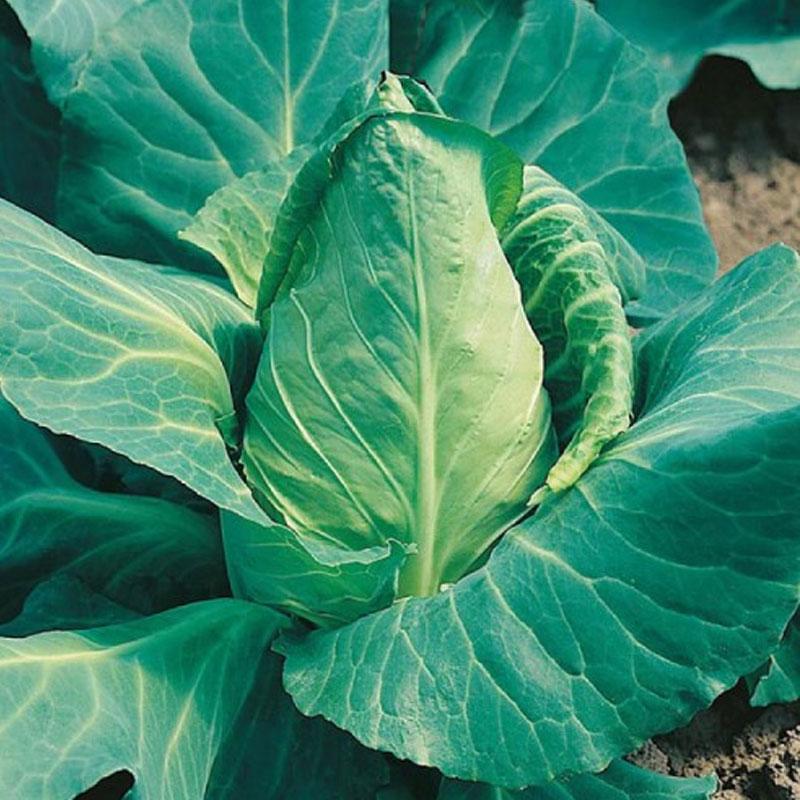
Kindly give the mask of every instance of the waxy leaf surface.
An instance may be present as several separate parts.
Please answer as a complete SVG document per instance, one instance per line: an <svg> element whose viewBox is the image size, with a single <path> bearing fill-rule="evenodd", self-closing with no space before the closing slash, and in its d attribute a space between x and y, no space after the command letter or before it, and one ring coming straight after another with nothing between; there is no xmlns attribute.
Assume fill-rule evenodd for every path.
<svg viewBox="0 0 800 800"><path fill-rule="evenodd" d="M375 800L377 789L388 782L388 764L383 754L364 748L347 733L320 719L310 719L300 714L281 686L280 658L269 651L263 657L256 682L223 749L220 753L211 776L204 800Z"/></svg>
<svg viewBox="0 0 800 800"><path fill-rule="evenodd" d="M59 433L68 433L100 444L176 478L215 503L260 520L262 516L228 456L226 445L237 445L235 406L228 378L248 372L247 362L259 337L248 311L225 292L195 278L137 264L118 265L96 256L55 229L8 203L0 203L0 298L0 378L5 396L24 416Z"/></svg>
<svg viewBox="0 0 800 800"><path fill-rule="evenodd" d="M0 400L0 428L4 433L0 446L0 470L4 476L0 489L0 619L6 620L18 611L29 591L38 583L55 576L72 576L106 597L141 613L154 613L175 605L225 594L228 590L219 530L215 519L159 499L98 492L77 483L66 473L42 430L22 419L9 404Z"/></svg>
<svg viewBox="0 0 800 800"><path fill-rule="evenodd" d="M384 0L327 0L323 3L250 0L157 0L141 3L135 0L93 1L78 10L75 3L34 3L29 0L15 0L36 47L48 54L41 72L64 109L65 133L58 211L58 225L97 251L208 270L217 268L200 250L176 239L209 195L225 184L285 155L317 135L348 85L367 76L374 80L387 65L388 14ZM80 62L80 81L70 82L65 64L74 63Z"/></svg>
<svg viewBox="0 0 800 800"><path fill-rule="evenodd" d="M47 800L62 800L84 791L106 775L123 768L136 777L135 797L144 800L183 800L203 797L219 751L234 725L255 680L263 651L282 622L281 616L264 608L232 600L216 600L187 606L140 620L77 632L50 632L22 639L0 639L0 787L3 796Z"/></svg>
<svg viewBox="0 0 800 800"><path fill-rule="evenodd" d="M221 800L305 798L312 800L373 800L376 789L388 780L386 761L381 754L364 749L350 735L327 723L302 716L282 688L279 657L267 651L252 655L259 663L254 671L229 665L227 675L235 680L252 681L243 687L246 697L234 719L226 707L215 718L222 728L209 734L207 741L216 748L209 776L196 782L204 787L203 800ZM61 575L43 583L32 592L18 618L0 627L0 636L21 637L48 630L80 630L130 621L140 616L93 591L76 577ZM199 761L192 747L199 746L206 733L193 717L194 707L202 714L202 705L213 706L213 695L194 706L194 698L187 698L174 751L164 753L164 778L174 780L183 792L187 774ZM175 787L159 787L157 742L148 765L124 757L125 750L115 738L125 730L110 723L105 729L116 746L120 765L132 771L138 780L130 798L164 797L182 797ZM142 696L138 688L144 684L137 677L135 694L123 679L113 691L114 707L129 707L131 716ZM59 768L64 781L83 781L95 768L77 759ZM165 721L157 713L141 717L145 727L138 733L145 742L154 741ZM234 638L225 638L224 645L233 644L232 660L249 655L251 651ZM246 606L232 603L226 608L234 627ZM163 681L166 695L171 677L168 663L154 682ZM223 660L213 653L208 654L213 668L225 667ZM200 659L206 646L200 634L196 642ZM38 771L40 749L32 755L33 771ZM164 626L169 646L173 646L170 629ZM88 738L100 732L94 727L85 734ZM157 625L159 617L138 625ZM99 749L108 743L105 737L95 744ZM272 616L267 618L274 629L278 617ZM111 661L118 653L100 653ZM77 702L89 708L79 691ZM114 674L124 676L126 671L121 665ZM50 789L43 787L43 797L51 797ZM218 636L218 629L211 628L207 635ZM255 632L243 626L244 636ZM106 763L106 753L100 754L100 763ZM167 647L170 660L176 655ZM59 640L45 639L52 646ZM30 640L19 644L30 648ZM59 655L54 647L50 657ZM256 640L263 633L256 629ZM25 733L36 735L35 728Z"/></svg>
<svg viewBox="0 0 800 800"><path fill-rule="evenodd" d="M269 248L269 240L280 204L306 154L305 148L272 162L260 170L250 172L217 190L206 202L193 221L179 236L212 254L224 268L239 298L248 306L254 308L265 257Z"/></svg>
<svg viewBox="0 0 800 800"><path fill-rule="evenodd" d="M547 485L556 491L572 485L596 458L603 446L629 426L631 416L633 371L631 341L618 287L624 266L614 250L606 251L580 201L540 170L529 166L525 171L523 193L515 214L503 233L503 249L522 288L525 312L545 352L545 385L551 397L554 427L564 450L548 474Z"/></svg>
<svg viewBox="0 0 800 800"><path fill-rule="evenodd" d="M308 204L313 208L329 177L329 159L345 137L370 115L391 111L412 111L416 109L440 115L441 109L427 89L408 78L385 73L378 84L374 79L359 80L347 89L312 145L298 147L286 156L272 159L263 167L225 185L211 196L188 228L178 236L208 251L223 265L238 295L243 302L262 311L265 301L271 302L283 278L286 268L279 244L271 239L276 226L281 240L291 231L290 241L293 246L297 231L308 214ZM285 198L290 188L294 191L291 199ZM302 166L303 175L294 180ZM269 276L261 281L264 270Z"/></svg>
<svg viewBox="0 0 800 800"><path fill-rule="evenodd" d="M10 621L0 625L0 637L24 637L47 631L69 631L93 628L134 620L142 615L115 602L102 593L96 591L78 577L64 572L59 572L36 586L26 598L21 611Z"/></svg>
<svg viewBox="0 0 800 800"><path fill-rule="evenodd" d="M796 616L790 623L779 646L772 655L762 671L750 680L752 691L751 704L757 706L764 706L776 703L790 703L800 698L800 625Z"/></svg>
<svg viewBox="0 0 800 800"><path fill-rule="evenodd" d="M644 769L622 760L616 760L600 774L587 773L544 786L518 791L501 789L483 784L470 784L444 780L437 800L709 800L716 789L716 779L712 776L697 778L681 778L668 776Z"/></svg>
<svg viewBox="0 0 800 800"><path fill-rule="evenodd" d="M596 0L596 10L630 40L645 49L664 72L667 90L674 94L684 88L700 58L709 53L718 53L746 60L758 79L771 89L792 89L800 86L800 6L792 0L673 0L668 3L643 3L638 0Z"/></svg>
<svg viewBox="0 0 800 800"><path fill-rule="evenodd" d="M143 4L146 0L80 0L76 2L61 0L6 0L16 12L33 44L33 54L37 71L44 83L48 94L55 104L61 105L77 80L83 63L101 35L129 10Z"/></svg>
<svg viewBox="0 0 800 800"><path fill-rule="evenodd" d="M391 604L397 593L400 569L408 558L407 548L394 539L383 545L357 549L344 548L278 524L259 524L227 512L222 512L222 524L227 568L234 596L279 608L325 627L344 623Z"/></svg>
<svg viewBox="0 0 800 800"><path fill-rule="evenodd" d="M0 5L0 106L4 110L0 116L0 196L22 206L47 219L52 219L55 212L55 200L58 172L59 140L59 115L47 100L32 64L29 50L30 46L18 21L7 5L3 1Z"/></svg>

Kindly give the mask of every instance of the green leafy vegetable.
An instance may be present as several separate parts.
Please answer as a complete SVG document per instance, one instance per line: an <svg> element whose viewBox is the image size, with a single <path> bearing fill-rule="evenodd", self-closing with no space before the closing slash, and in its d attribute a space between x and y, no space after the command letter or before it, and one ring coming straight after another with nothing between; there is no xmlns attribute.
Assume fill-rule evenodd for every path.
<svg viewBox="0 0 800 800"><path fill-rule="evenodd" d="M309 719L299 714L281 685L280 661L274 653L266 653L258 670L259 676L222 751L218 754L205 796L206 800L240 800L252 798L275 800L298 797L319 800L374 800L377 789L388 782L388 765L383 755L360 746L352 737L320 719Z"/></svg>
<svg viewBox="0 0 800 800"><path fill-rule="evenodd" d="M81 579L67 573L57 573L36 586L26 598L22 611L10 621L0 626L0 637L24 637L52 630L78 630L104 626L139 618L139 614L111 600L103 594L93 590Z"/></svg>
<svg viewBox="0 0 800 800"><path fill-rule="evenodd" d="M413 549L391 538L386 544L354 549L330 543L313 536L278 524L263 525L223 512L223 530L227 565L235 595L266 604L279 606L321 626L329 626L343 623L390 604L397 594L400 569Z"/></svg>
<svg viewBox="0 0 800 800"><path fill-rule="evenodd" d="M8 620L18 612L29 591L40 581L58 576L71 577L109 599L142 613L153 613L181 603L226 594L227 585L218 530L214 520L177 505L157 499L99 492L76 483L67 473L41 430L22 420L4 400L0 404L0 427L4 431L0 448L0 467L5 478L0 486L0 620Z"/></svg>
<svg viewBox="0 0 800 800"><path fill-rule="evenodd" d="M783 246L768 247L709 288L716 262L682 152L667 123L663 85L646 58L580 0L113 0L11 0L32 42L0 15L0 89L10 105L0 142L0 210L0 671L0 796L66 800L117 770L132 773L131 798L197 800L537 798L541 800L702 800L714 790L714 778L680 780L638 769L620 758L651 736L681 724L744 675L756 682L754 703L793 693L795 632L800 564L800 256ZM391 60L406 75L380 74ZM54 220L74 238L21 208ZM650 325L634 337L627 322Z"/></svg>
<svg viewBox="0 0 800 800"><path fill-rule="evenodd" d="M524 309L543 346L546 360L545 383L553 400L553 420L560 442L566 446L560 459L548 474L547 484L557 491L570 487L596 458L603 446L629 426L632 400L632 350L619 287L626 283L619 273L627 264L602 245L593 228L597 226L600 234L609 232L598 218L591 221L577 200L540 170L529 168L525 172L524 189L514 218L504 233L502 244L522 288Z"/></svg>
<svg viewBox="0 0 800 800"><path fill-rule="evenodd" d="M33 42L33 55L39 73L52 100L61 105L75 85L86 60L104 33L114 25L127 11L143 4L144 0L82 0L78 2L66 3L55 0L7 0L19 17Z"/></svg>
<svg viewBox="0 0 800 800"><path fill-rule="evenodd" d="M176 477L220 505L259 519L260 515L229 459L225 447L237 443L235 410L226 372L239 373L238 358L250 358L254 326L232 298L196 279L130 263L123 272L35 218L7 204L0 204L0 235L4 245L0 260L0 290L5 300L0 318L0 369L4 394L25 416L57 432L65 432L98 442ZM174 301L188 284L197 287L190 300Z"/></svg>
<svg viewBox="0 0 800 800"><path fill-rule="evenodd" d="M225 268L240 299L250 306L255 306L265 261L269 258L269 279L263 282L262 297L271 302L284 273L284 266L272 251L271 237L277 222L280 238L287 231L292 242L296 232L291 217L297 213L302 219L308 191L316 200L316 187L327 182L327 159L344 137L366 117L381 110L411 111L415 109L438 114L443 113L431 94L417 83L401 76L387 75L375 92L372 81L358 81L346 92L314 142L319 149L315 154L312 146L300 146L283 158L272 159L266 166L224 186L210 197L191 225L178 235L212 253ZM293 184L295 199L281 209L284 196ZM301 166L304 170L304 181L293 181Z"/></svg>
<svg viewBox="0 0 800 800"><path fill-rule="evenodd" d="M387 20L382 0L338 0L322 15L313 4L251 0L127 0L75 2L12 0L31 36L43 81L64 112L65 133L58 216L60 226L102 252L211 269L212 263L174 237L214 190L307 142L317 134L338 102L344 87L385 67Z"/></svg>
<svg viewBox="0 0 800 800"><path fill-rule="evenodd" d="M224 186L211 196L190 225L178 236L210 252L224 267L240 299L251 308L255 306L264 260L269 250L269 240L279 206L298 168L302 165L305 149L300 149L260 170L248 173L242 178Z"/></svg>
<svg viewBox="0 0 800 800"><path fill-rule="evenodd" d="M783 702L793 702L800 698L800 632L798 628L798 621L796 616L790 623L779 646L760 673L756 673L750 680L752 695L751 701L753 705L762 706Z"/></svg>
<svg viewBox="0 0 800 800"><path fill-rule="evenodd" d="M732 56L747 61L758 79L770 88L800 88L800 7L791 0L675 0L669 3L642 3L635 0L594 0L597 10L627 37L647 50L664 71L668 91L675 94L687 83L696 65L705 54L714 53Z"/></svg>
<svg viewBox="0 0 800 800"><path fill-rule="evenodd" d="M0 101L3 111L0 121L0 197L10 200L48 219L54 216L59 147L58 138L59 117L55 109L49 105L31 63L29 48L24 32L11 11L4 3L0 3Z"/></svg>

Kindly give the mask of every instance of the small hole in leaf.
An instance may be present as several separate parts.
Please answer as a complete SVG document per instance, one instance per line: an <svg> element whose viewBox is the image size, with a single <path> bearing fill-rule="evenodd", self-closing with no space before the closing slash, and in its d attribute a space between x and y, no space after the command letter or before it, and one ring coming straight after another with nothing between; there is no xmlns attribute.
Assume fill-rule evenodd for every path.
<svg viewBox="0 0 800 800"><path fill-rule="evenodd" d="M92 787L83 792L75 797L74 800L122 800L134 785L135 781L133 774L127 770L120 770L105 777Z"/></svg>

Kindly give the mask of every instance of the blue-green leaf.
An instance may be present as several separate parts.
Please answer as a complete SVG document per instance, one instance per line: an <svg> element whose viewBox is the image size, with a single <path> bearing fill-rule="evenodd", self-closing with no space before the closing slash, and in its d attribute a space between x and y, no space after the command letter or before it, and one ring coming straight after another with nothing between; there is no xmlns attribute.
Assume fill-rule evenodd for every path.
<svg viewBox="0 0 800 800"><path fill-rule="evenodd" d="M547 485L558 492L572 485L596 458L603 446L629 426L633 399L633 371L631 341L620 294L623 273L635 274L624 257L626 249L613 250L620 237L614 237L598 217L589 215L580 201L540 170L529 166L525 171L523 193L515 214L503 233L502 245L522 289L524 309L545 353L545 384L553 405L553 420L563 452L548 474ZM603 234L609 250L600 242Z"/></svg>
<svg viewBox="0 0 800 800"><path fill-rule="evenodd" d="M306 148L299 148L283 158L277 159L262 169L248 173L217 190L206 202L190 225L179 233L179 237L211 253L222 265L242 302L251 307L255 306L264 260L268 251L269 239L279 207L295 175L307 155Z"/></svg>
<svg viewBox="0 0 800 800"><path fill-rule="evenodd" d="M639 323L649 322L685 301L713 279L717 258L703 222L699 200L680 144L668 125L665 96L645 55L622 38L582 0L475 0L432 0L418 18L420 34L412 52L393 52L398 69L411 68L415 76L426 79L447 113L470 122L500 138L530 163L536 163L578 195L621 233L641 255L649 267L644 295L627 310Z"/></svg>
<svg viewBox="0 0 800 800"><path fill-rule="evenodd" d="M367 77L375 79L388 64L386 0L326 0L322 3L251 0L117 0L94 0L84 7L76 1L37 3L15 0L17 8L34 7L26 18L36 51L50 53L41 69L64 107L65 133L58 213L59 226L98 251L208 270L216 268L200 250L177 240L177 232L187 227L208 196L227 183L288 154L292 149L310 141L321 129L347 85ZM80 81L71 83L64 62L75 64L80 52Z"/></svg>
<svg viewBox="0 0 800 800"><path fill-rule="evenodd" d="M181 482L131 460L102 446L81 442L71 436L54 440L60 458L75 479L84 485L105 492L119 492L125 494L159 498L203 513L213 513L213 504L198 495Z"/></svg>
<svg viewBox="0 0 800 800"><path fill-rule="evenodd" d="M215 520L164 500L98 492L78 484L68 475L47 440L44 431L21 419L15 410L0 398L0 471L4 476L0 488L0 620L7 620L18 611L29 591L39 582L54 576L72 576L111 600L141 613L160 611L175 605L216 596L228 592L219 530Z"/></svg>
<svg viewBox="0 0 800 800"><path fill-rule="evenodd" d="M136 778L135 796L147 800L183 800L203 798L220 749L233 727L257 677L264 650L284 619L263 607L232 600L219 600L191 605L132 622L77 632L50 632L22 639L0 639L0 795L35 800L64 800L88 788L108 773L127 768Z"/></svg>
<svg viewBox="0 0 800 800"><path fill-rule="evenodd" d="M333 632L316 632L301 641L286 641L285 684L303 713L327 716L366 744L442 770L448 775L514 788L545 783L567 772L597 771L653 734L679 725L769 656L797 605L800 561L800 258L787 248L775 247L756 255L639 339L640 417L569 491L546 500L533 518L506 534L484 567L434 598L405 600Z"/></svg>
<svg viewBox="0 0 800 800"><path fill-rule="evenodd" d="M624 304L642 295L645 286L647 267L641 256L620 233L589 205L543 170L535 166L525 166L523 178L523 192L513 219L504 232L507 236L512 222L521 223L524 217L554 206L574 208L579 212L589 233L598 241L604 251L607 269L612 282L619 292ZM535 226L535 220L531 220L529 226Z"/></svg>
<svg viewBox="0 0 800 800"><path fill-rule="evenodd" d="M183 322L215 352L225 370L235 408L243 403L246 392L250 386L261 351L262 338L249 310L226 288L223 280L193 275L178 269L124 259L102 257L102 261L115 275L124 274L123 280L130 279L134 285L143 286Z"/></svg>
<svg viewBox="0 0 800 800"><path fill-rule="evenodd" d="M348 734L320 719L310 719L300 714L281 686L280 660L274 653L266 653L262 661L259 675L234 727L218 757L210 779L205 800L345 800L375 800L376 789L388 782L388 766L384 755L362 747Z"/></svg>
<svg viewBox="0 0 800 800"><path fill-rule="evenodd" d="M26 208L47 219L52 219L55 212L55 200L58 172L59 140L59 115L47 100L31 63L29 45L17 20L3 1L0 5L0 106L4 110L0 117L0 196Z"/></svg>
<svg viewBox="0 0 800 800"><path fill-rule="evenodd" d="M793 702L800 698L800 621L795 616L787 628L782 641L762 670L749 680L752 692L751 703L756 706L764 706L772 704Z"/></svg>
<svg viewBox="0 0 800 800"><path fill-rule="evenodd" d="M266 328L270 308L275 299L289 291L306 259L302 255L296 256L295 251L300 236L318 211L322 200L334 174L334 166L341 151L356 131L374 118L386 117L398 112L405 114L416 110L437 115L443 115L441 108L427 89L411 78L385 73L376 87L372 82L358 82L347 90L315 143L316 149L299 171L278 211L264 264L257 297L256 314ZM509 203L512 207L516 200L518 191L512 180ZM499 174L501 183L506 178L507 169L500 169ZM506 207L501 215L505 218L511 210Z"/></svg>
<svg viewBox="0 0 800 800"><path fill-rule="evenodd" d="M416 58L427 12L430 6L429 0L390 0L390 58L392 69L400 73L407 74L413 73Z"/></svg>
<svg viewBox="0 0 800 800"><path fill-rule="evenodd" d="M709 52L733 56L747 61L755 74L767 87L775 89L792 89L800 86L800 6L791 0L672 0L668 3L644 3L637 0L595 0L596 10L633 42L644 48L664 71L669 91L674 94L681 90L688 81L699 60Z"/></svg>
<svg viewBox="0 0 800 800"><path fill-rule="evenodd" d="M285 231L276 238L285 238L287 217L294 218L309 204L313 207L329 176L329 161L342 139L370 114L393 110L410 111L415 109L441 115L441 109L427 89L410 79L385 73L379 83L372 79L357 82L347 90L312 145L299 147L286 156L272 160L264 167L226 185L209 198L190 226L178 235L213 254L225 269L242 301L255 307L264 269L269 275L262 290L262 307L265 296L270 302L273 298L267 290L277 289L273 282L282 280L285 267L278 255L282 255L280 246L277 254L270 249L272 232L275 227ZM294 195L281 205L291 185ZM293 185L293 179L302 166L303 174Z"/></svg>
<svg viewBox="0 0 800 800"><path fill-rule="evenodd" d="M68 433L103 445L176 478L219 505L259 520L262 516L228 456L226 445L238 444L234 397L228 379L249 372L250 342L258 343L258 334L248 310L202 280L132 263L123 265L109 263L36 218L4 202L0 206L0 377L5 395L24 416L59 433Z"/></svg>
<svg viewBox="0 0 800 800"><path fill-rule="evenodd" d="M66 572L59 572L35 587L26 598L22 610L11 620L0 626L0 637L24 637L51 630L77 630L98 627L137 619L140 615L91 588L79 578Z"/></svg>
<svg viewBox="0 0 800 800"><path fill-rule="evenodd" d="M800 17L795 10L794 19L784 28L780 20L770 35L765 36L763 40L754 42L746 35L735 41L728 41L714 48L714 52L743 60L748 63L757 78L769 89L797 89L800 85Z"/></svg>
<svg viewBox="0 0 800 800"><path fill-rule="evenodd" d="M104 31L110 28L125 12L142 4L144 0L6 0L15 10L33 43L33 56L38 71L53 102L61 105L74 85L86 58Z"/></svg>
<svg viewBox="0 0 800 800"><path fill-rule="evenodd" d="M622 760L616 760L600 774L585 773L546 786L534 787L520 791L504 790L482 784L471 784L444 780L437 800L710 800L718 781L712 776L697 778L682 778L666 776L641 768Z"/></svg>
<svg viewBox="0 0 800 800"><path fill-rule="evenodd" d="M282 688L279 657L266 651L261 659L243 705L224 730L203 797L207 800L239 800L253 798L261 800L283 800L288 797L318 800L374 800L374 791L388 781L387 763L381 754L364 749L348 734L327 723L302 717ZM40 585L30 594L20 615L11 622L0 626L0 636L21 637L48 630L80 630L131 621L139 615L101 595L73 576L59 575ZM153 797L154 784L144 783L138 773L139 780L134 790L134 797ZM188 746L179 756L176 772L186 768L195 755ZM73 694L59 699L61 704L74 702L78 708L85 708L83 700ZM172 677L166 672L162 677L167 690ZM149 740L154 728L149 723L144 731ZM124 767L136 771L130 762Z"/></svg>

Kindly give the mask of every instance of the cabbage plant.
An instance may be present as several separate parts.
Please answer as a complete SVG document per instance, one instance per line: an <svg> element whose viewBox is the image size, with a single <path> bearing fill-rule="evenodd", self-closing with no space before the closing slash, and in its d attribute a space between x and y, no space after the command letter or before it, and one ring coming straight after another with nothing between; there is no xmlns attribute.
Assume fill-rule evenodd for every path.
<svg viewBox="0 0 800 800"><path fill-rule="evenodd" d="M720 280L680 146L668 130L662 92L644 54L629 45L581 0L425 3L338 0L329 4L193 0L11 2L31 39L8 35L15 114L36 129L8 165L0 210L0 373L4 482L0 490L0 789L5 797L73 797L110 774L131 775L130 798L535 798L539 800L707 798L715 780L668 778L621 759L653 735L679 726L743 676L775 682L782 635L798 604L800 577L800 339L800 257L780 244L758 253Z"/></svg>

